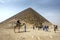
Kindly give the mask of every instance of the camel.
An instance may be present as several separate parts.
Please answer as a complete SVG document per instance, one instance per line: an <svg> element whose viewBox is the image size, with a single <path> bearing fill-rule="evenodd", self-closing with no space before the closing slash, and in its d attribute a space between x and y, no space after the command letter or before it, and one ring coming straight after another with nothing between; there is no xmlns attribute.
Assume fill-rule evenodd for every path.
<svg viewBox="0 0 60 40"><path fill-rule="evenodd" d="M18 28L18 32L20 32L20 28L26 24L24 23L21 25L20 21L18 20L16 24L16 26L14 26L14 31L15 33L15 29Z"/></svg>

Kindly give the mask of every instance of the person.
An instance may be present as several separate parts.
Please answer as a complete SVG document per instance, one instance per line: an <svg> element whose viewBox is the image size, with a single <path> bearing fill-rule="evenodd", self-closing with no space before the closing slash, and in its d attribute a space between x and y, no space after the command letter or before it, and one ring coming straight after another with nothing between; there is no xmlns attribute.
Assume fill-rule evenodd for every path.
<svg viewBox="0 0 60 40"><path fill-rule="evenodd" d="M19 20L18 20L16 24L18 26L22 25L21 24Z"/></svg>
<svg viewBox="0 0 60 40"><path fill-rule="evenodd" d="M33 27L33 31L35 29L34 25Z"/></svg>
<svg viewBox="0 0 60 40"><path fill-rule="evenodd" d="M46 31L48 31L49 27L50 26L46 26Z"/></svg>
<svg viewBox="0 0 60 40"><path fill-rule="evenodd" d="M46 26L45 27L44 25L43 30L46 30Z"/></svg>
<svg viewBox="0 0 60 40"><path fill-rule="evenodd" d="M45 31L47 31L47 26L45 26Z"/></svg>
<svg viewBox="0 0 60 40"><path fill-rule="evenodd" d="M49 27L50 26L44 26L43 29L44 31L48 31Z"/></svg>
<svg viewBox="0 0 60 40"><path fill-rule="evenodd" d="M24 32L26 32L26 25L27 24L23 23L24 27Z"/></svg>
<svg viewBox="0 0 60 40"><path fill-rule="evenodd" d="M54 30L56 34L56 30L58 29L58 26L56 25L54 25Z"/></svg>

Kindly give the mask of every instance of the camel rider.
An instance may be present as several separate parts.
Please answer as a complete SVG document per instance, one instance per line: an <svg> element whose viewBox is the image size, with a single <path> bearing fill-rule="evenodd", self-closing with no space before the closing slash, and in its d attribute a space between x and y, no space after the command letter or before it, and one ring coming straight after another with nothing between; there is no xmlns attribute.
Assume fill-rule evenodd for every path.
<svg viewBox="0 0 60 40"><path fill-rule="evenodd" d="M16 26L20 26L21 24L19 20L17 20Z"/></svg>

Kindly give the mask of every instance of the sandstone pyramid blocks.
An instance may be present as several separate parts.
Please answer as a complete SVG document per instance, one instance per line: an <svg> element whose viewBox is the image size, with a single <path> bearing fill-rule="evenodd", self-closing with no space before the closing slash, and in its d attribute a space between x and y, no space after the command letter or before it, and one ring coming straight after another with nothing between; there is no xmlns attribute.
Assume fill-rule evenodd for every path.
<svg viewBox="0 0 60 40"><path fill-rule="evenodd" d="M24 10L23 11L18 13L10 18L4 21L0 24L1 25L5 28L12 28L18 19L19 20L20 20L21 23L26 23L27 27L29 27L31 25L37 25L37 26L41 24L42 23L44 25L48 24L46 25L52 25L52 23L51 23L46 19L34 10L32 8L28 8Z"/></svg>

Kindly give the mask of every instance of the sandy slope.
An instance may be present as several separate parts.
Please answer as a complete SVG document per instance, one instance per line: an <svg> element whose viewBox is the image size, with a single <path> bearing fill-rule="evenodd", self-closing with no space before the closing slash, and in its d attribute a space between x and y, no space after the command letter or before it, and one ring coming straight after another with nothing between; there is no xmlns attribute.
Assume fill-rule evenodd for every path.
<svg viewBox="0 0 60 40"><path fill-rule="evenodd" d="M23 32L23 31L22 29L20 33L14 33L13 29L0 29L0 40L60 40L60 31L58 30L56 34L53 30L48 31L50 32L46 32L42 30L37 31L39 30L36 29L34 30L30 29L26 29L29 30L27 32Z"/></svg>

